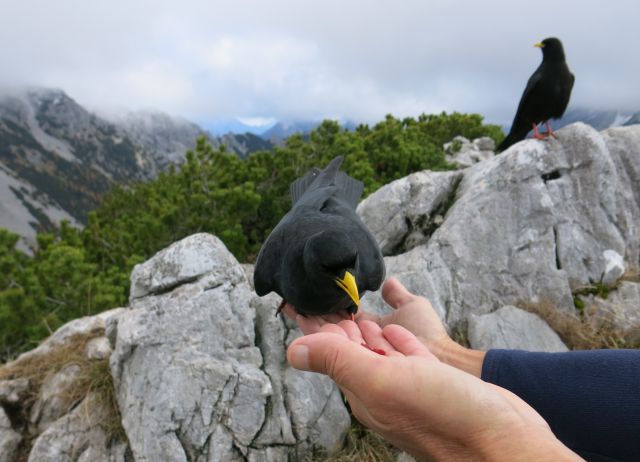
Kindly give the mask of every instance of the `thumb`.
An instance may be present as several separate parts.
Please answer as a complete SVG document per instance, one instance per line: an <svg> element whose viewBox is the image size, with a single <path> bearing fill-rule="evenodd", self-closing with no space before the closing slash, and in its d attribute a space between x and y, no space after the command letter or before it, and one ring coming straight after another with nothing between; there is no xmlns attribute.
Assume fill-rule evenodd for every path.
<svg viewBox="0 0 640 462"><path fill-rule="evenodd" d="M353 390L366 386L370 372L376 368L375 363L379 362L379 356L358 344L339 334L327 332L321 332L297 338L289 347L287 351L287 360L294 368L309 371L322 373L329 376L341 387Z"/></svg>
<svg viewBox="0 0 640 462"><path fill-rule="evenodd" d="M385 282L382 289L382 294L383 298L387 303L389 305L395 309L397 309L404 305L414 301L417 297L417 296L408 291L402 283L396 277L389 277Z"/></svg>

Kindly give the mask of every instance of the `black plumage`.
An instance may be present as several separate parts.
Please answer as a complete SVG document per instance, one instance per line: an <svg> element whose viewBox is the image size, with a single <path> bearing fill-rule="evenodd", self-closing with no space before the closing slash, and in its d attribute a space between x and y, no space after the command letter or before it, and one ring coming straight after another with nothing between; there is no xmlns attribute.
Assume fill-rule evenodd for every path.
<svg viewBox="0 0 640 462"><path fill-rule="evenodd" d="M548 38L535 45L541 48L543 55L543 59L540 65L529 79L522 96L511 127L510 132L498 147L497 151L502 151L525 138L528 132L533 128L535 137L540 139L547 135L555 136L548 123L549 119L561 117L567 108L574 83L575 77L570 71L566 62L563 46L560 40L556 38ZM544 121L547 125L547 134L538 134L537 125Z"/></svg>
<svg viewBox="0 0 640 462"><path fill-rule="evenodd" d="M367 290L377 290L383 281L385 273L384 261L376 241L364 224L354 212L363 191L363 184L339 170L343 158L339 156L332 160L324 170L313 169L290 185L292 208L281 220L268 237L261 249L256 262L254 274L254 284L257 295L262 296L274 290L300 314L317 315L346 311L352 314L357 311L360 296Z"/></svg>

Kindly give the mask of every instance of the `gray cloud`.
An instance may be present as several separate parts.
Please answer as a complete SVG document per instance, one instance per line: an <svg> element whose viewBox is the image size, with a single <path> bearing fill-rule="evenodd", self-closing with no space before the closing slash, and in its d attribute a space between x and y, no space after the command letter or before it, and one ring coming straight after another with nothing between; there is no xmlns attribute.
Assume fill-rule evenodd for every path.
<svg viewBox="0 0 640 462"><path fill-rule="evenodd" d="M200 1L171 2L113 0L109 2L5 0L0 18L1 64L0 84L27 84L59 87L90 108L153 108L198 119L240 117L315 118L330 116L375 122L387 113L402 116L442 110L484 113L492 121L509 122L526 81L540 61L540 51L530 45L552 34L563 40L576 81L571 105L634 110L640 110L640 61L637 57L639 4L635 1L538 1L534 10L529 2L486 0L481 1L405 0L401 2L348 0Z"/></svg>

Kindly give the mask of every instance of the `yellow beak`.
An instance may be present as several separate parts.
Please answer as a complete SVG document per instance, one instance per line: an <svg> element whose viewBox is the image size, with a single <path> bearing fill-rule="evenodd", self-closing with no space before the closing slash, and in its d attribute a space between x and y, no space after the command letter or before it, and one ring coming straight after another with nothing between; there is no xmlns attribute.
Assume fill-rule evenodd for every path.
<svg viewBox="0 0 640 462"><path fill-rule="evenodd" d="M358 289L355 278L350 272L346 271L343 278L337 278L335 281L338 286L348 294L358 308L360 302Z"/></svg>
<svg viewBox="0 0 640 462"><path fill-rule="evenodd" d="M533 46L535 47L544 48L545 45L542 43L535 43Z"/></svg>

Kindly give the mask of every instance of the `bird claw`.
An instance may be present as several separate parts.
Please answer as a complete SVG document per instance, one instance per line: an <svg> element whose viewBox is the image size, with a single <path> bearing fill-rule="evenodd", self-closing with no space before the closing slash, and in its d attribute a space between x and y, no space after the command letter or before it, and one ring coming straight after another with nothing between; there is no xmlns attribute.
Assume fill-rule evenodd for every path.
<svg viewBox="0 0 640 462"><path fill-rule="evenodd" d="M287 303L285 299L284 298L278 307L277 310L275 314L276 317L278 317L278 315L281 315L282 311Z"/></svg>

